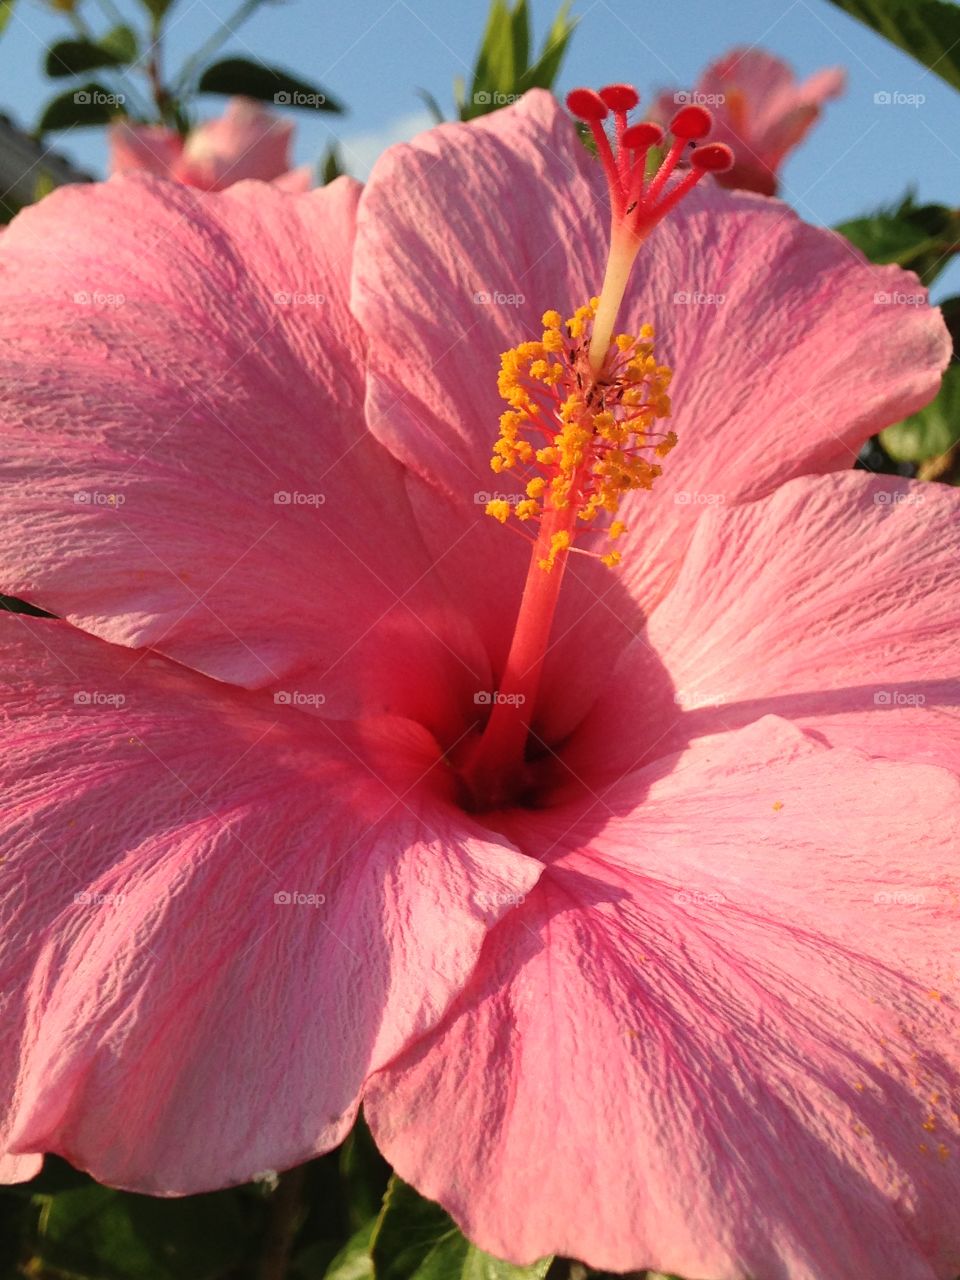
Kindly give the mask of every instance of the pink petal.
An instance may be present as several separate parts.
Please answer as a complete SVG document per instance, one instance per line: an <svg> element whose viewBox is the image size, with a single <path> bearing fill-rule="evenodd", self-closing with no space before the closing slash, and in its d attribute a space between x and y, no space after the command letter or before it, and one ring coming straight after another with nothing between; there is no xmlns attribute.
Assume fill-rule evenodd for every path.
<svg viewBox="0 0 960 1280"><path fill-rule="evenodd" d="M435 1024L473 971L484 934L535 883L541 867L455 808L437 746L419 726L396 720L351 728L275 704L269 695L230 689L153 655L136 656L59 623L7 618L0 636L8 679L3 835L4 921L0 964L7 993L0 1056L3 1149L30 1162L38 1152L55 1151L106 1183L161 1194L196 1192L295 1164L338 1143L352 1123L364 1078ZM277 902L276 894L323 896L313 902Z"/></svg>
<svg viewBox="0 0 960 1280"><path fill-rule="evenodd" d="M856 746L873 755L946 764L960 774L960 684L956 681L960 617L960 565L956 556L960 495L952 488L854 472L792 482L764 501L735 508L715 508L700 522L676 581L610 679L609 686L566 757L571 768L581 770L601 758L610 776L678 749L693 738L718 733L773 713L793 720L831 744Z"/></svg>
<svg viewBox="0 0 960 1280"><path fill-rule="evenodd" d="M7 389L0 427L5 489L0 524L0 589L35 602L116 643L152 647L221 680L324 697L326 713L409 712L444 732L456 698L489 685L484 656L437 584L408 506L401 467L369 437L362 417L364 338L345 305L358 186L347 179L304 197L291 197L253 183L213 197L174 184L138 179L65 189L20 216L4 235L0 253L2 375Z"/></svg>
<svg viewBox="0 0 960 1280"><path fill-rule="evenodd" d="M309 191L316 185L312 165L303 165L282 174L273 181L277 189L296 194L300 194Z"/></svg>
<svg viewBox="0 0 960 1280"><path fill-rule="evenodd" d="M707 502L758 498L794 475L849 467L866 437L931 399L950 353L949 339L939 314L925 305L884 305L877 297L923 297L917 278L894 267L873 267L833 232L806 226L786 207L748 195L710 190L695 194L654 232L634 274L620 326L632 333L646 320L656 324L663 358L675 369L675 424L680 440L652 494L631 494L623 514L632 531L624 542L624 567L616 573L578 563L565 599L545 679L551 738L571 728L638 623L639 611L661 595ZM540 315L549 306L568 314L599 288L609 235L600 174L551 96L533 91L518 105L465 125L445 125L385 154L360 198L352 307L371 339L367 407L370 430L427 483L417 507L445 577L469 600L516 599L530 551L523 542L480 518L485 495L514 487L488 467L502 403L495 388L500 353L540 331ZM496 667L510 636L492 615L479 621Z"/></svg>
<svg viewBox="0 0 960 1280"><path fill-rule="evenodd" d="M520 847L550 849L550 863L534 893L487 940L479 970L444 1024L372 1080L364 1108L378 1143L400 1175L446 1206L478 1245L520 1264L555 1251L616 1272L646 1267L691 1276L851 1280L890 1275L905 1280L952 1280L960 1266L960 1124L949 1095L960 1086L957 1054L956 887L958 780L936 767L896 765L822 747L779 720L773 718L634 776L588 805L529 815L509 828Z"/></svg>
<svg viewBox="0 0 960 1280"><path fill-rule="evenodd" d="M293 124L251 100L239 97L231 99L221 117L197 126L189 135L174 176L183 182L208 190L220 190L238 181L252 179L269 182L282 177L289 172Z"/></svg>
<svg viewBox="0 0 960 1280"><path fill-rule="evenodd" d="M752 47L735 49L709 65L696 86L697 99L710 106L715 119L710 139L731 145L736 157L735 167L721 178L722 185L757 191L766 195L776 194L778 170L789 151L801 141L820 114L823 103L843 92L847 80L842 67L823 69L800 84L787 63L765 50Z"/></svg>
<svg viewBox="0 0 960 1280"><path fill-rule="evenodd" d="M163 126L133 125L122 120L108 127L107 133L110 156L110 174L129 174L137 172L145 172L167 177L180 156L183 146L183 140L175 130Z"/></svg>

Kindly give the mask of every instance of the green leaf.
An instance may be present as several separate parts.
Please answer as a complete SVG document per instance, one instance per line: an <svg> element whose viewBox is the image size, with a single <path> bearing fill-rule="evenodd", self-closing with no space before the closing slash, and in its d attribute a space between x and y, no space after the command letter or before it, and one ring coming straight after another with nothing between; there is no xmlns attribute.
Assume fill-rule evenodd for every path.
<svg viewBox="0 0 960 1280"><path fill-rule="evenodd" d="M909 194L894 208L841 224L836 229L858 247L871 261L879 263L896 263L917 273L925 285L930 285L960 249L960 213L942 205L917 206Z"/></svg>
<svg viewBox="0 0 960 1280"><path fill-rule="evenodd" d="M85 127L107 124L117 116L126 114L124 106L124 95L115 93L96 82L90 82L69 90L48 102L37 126L37 133L74 127Z"/></svg>
<svg viewBox="0 0 960 1280"><path fill-rule="evenodd" d="M240 58L230 58L208 66L201 76L198 92L245 96L259 100L272 102L279 106L340 112L344 109L339 102L317 86L311 85L285 70Z"/></svg>
<svg viewBox="0 0 960 1280"><path fill-rule="evenodd" d="M518 1267L495 1258L472 1245L440 1206L422 1197L394 1174L391 1180L373 1236L371 1249L376 1280L543 1280L552 1260L547 1258L527 1267Z"/></svg>
<svg viewBox="0 0 960 1280"><path fill-rule="evenodd" d="M456 94L461 119L469 120L508 104L532 87L551 88L555 80L576 24L569 19L569 0L564 0L555 18L536 62L530 65L530 27L527 0L517 0L512 10L506 0L492 0L484 34L476 61L470 98L465 98L461 88Z"/></svg>
<svg viewBox="0 0 960 1280"><path fill-rule="evenodd" d="M14 8L15 0L0 0L0 35L4 31L10 20Z"/></svg>
<svg viewBox="0 0 960 1280"><path fill-rule="evenodd" d="M45 72L49 77L54 78L77 75L96 69L121 66L127 60L103 45L87 40L78 39L58 41L47 49L45 62Z"/></svg>
<svg viewBox="0 0 960 1280"><path fill-rule="evenodd" d="M340 152L336 143L330 143L319 165L320 185L327 185L345 173Z"/></svg>
<svg viewBox="0 0 960 1280"><path fill-rule="evenodd" d="M879 434L882 445L896 461L920 463L947 453L960 439L960 366L953 364L947 369L940 392L932 403L903 421L887 428Z"/></svg>
<svg viewBox="0 0 960 1280"><path fill-rule="evenodd" d="M422 88L414 90L424 103L431 115L435 123L440 124L445 123L445 117L441 108L435 96L427 90Z"/></svg>
<svg viewBox="0 0 960 1280"><path fill-rule="evenodd" d="M380 1154L361 1113L339 1152L339 1180L346 1203L351 1230L356 1230L377 1217L390 1181L390 1167Z"/></svg>
<svg viewBox="0 0 960 1280"><path fill-rule="evenodd" d="M351 1237L341 1251L337 1254L324 1274L324 1280L375 1280L374 1266L370 1250L377 1219L373 1219L365 1224Z"/></svg>
<svg viewBox="0 0 960 1280"><path fill-rule="evenodd" d="M960 89L960 7L945 0L830 0L834 5L855 17L937 74L955 89Z"/></svg>
<svg viewBox="0 0 960 1280"><path fill-rule="evenodd" d="M131 27L124 25L118 25L109 31L99 42L100 47L114 55L122 65L135 61L139 52L139 47L136 33Z"/></svg>
<svg viewBox="0 0 960 1280"><path fill-rule="evenodd" d="M532 88L552 89L567 51L569 43L577 24L577 19L571 21L569 17L570 5L569 0L565 0L558 11L537 61L527 69L521 78L520 85L522 93Z"/></svg>
<svg viewBox="0 0 960 1280"><path fill-rule="evenodd" d="M42 1208L35 1251L44 1268L52 1268L86 1280L127 1280L134 1275L140 1280L203 1280L223 1274L243 1257L248 1245L245 1221L238 1194L230 1191L175 1199L163 1199L118 1192L97 1185L40 1198Z"/></svg>
<svg viewBox="0 0 960 1280"><path fill-rule="evenodd" d="M160 22L172 6L174 0L140 0L155 22Z"/></svg>

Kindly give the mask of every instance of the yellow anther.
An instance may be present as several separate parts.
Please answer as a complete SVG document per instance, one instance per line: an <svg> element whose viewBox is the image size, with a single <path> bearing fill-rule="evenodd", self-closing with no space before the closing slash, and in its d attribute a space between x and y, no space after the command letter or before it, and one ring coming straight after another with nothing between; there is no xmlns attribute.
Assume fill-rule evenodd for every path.
<svg viewBox="0 0 960 1280"><path fill-rule="evenodd" d="M522 521L538 520L548 513L569 513L562 522L570 531L554 533L550 551L538 561L548 571L572 542L575 522L592 523L600 516L616 517L623 495L633 489L649 489L662 470L655 459L664 457L676 443L676 434L659 430L658 420L670 415L670 368L657 362L652 349L653 327L645 324L637 336L618 333L612 341L604 365L597 375L587 355L599 300L593 298L565 321L555 309L544 312L542 340L522 342L502 355L497 387L509 407L501 416L499 437L494 446L491 466L494 472L531 468L521 479L527 496L514 506L499 499L487 505L488 513L503 524L512 514ZM623 522L612 518L606 531L612 542L627 530ZM612 550L599 557L611 567L620 562L620 553ZM576 341L572 349L563 336L566 331Z"/></svg>
<svg viewBox="0 0 960 1280"><path fill-rule="evenodd" d="M553 534L549 551L547 557L540 559L538 563L540 568L547 572L551 571L556 561L558 555L569 547L572 538L568 531L564 530Z"/></svg>
<svg viewBox="0 0 960 1280"><path fill-rule="evenodd" d="M509 502L503 499L494 499L487 503L485 509L486 513L496 519L502 524L505 524L511 513L511 506Z"/></svg>

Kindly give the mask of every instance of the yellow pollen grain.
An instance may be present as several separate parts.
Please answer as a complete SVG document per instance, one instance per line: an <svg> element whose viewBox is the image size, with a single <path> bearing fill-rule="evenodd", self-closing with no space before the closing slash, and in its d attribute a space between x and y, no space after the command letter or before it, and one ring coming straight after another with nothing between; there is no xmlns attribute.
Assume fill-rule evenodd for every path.
<svg viewBox="0 0 960 1280"><path fill-rule="evenodd" d="M540 559L538 563L540 568L547 572L551 571L559 554L569 548L571 538L568 531L562 530L553 535L547 557Z"/></svg>
<svg viewBox="0 0 960 1280"><path fill-rule="evenodd" d="M502 524L506 522L511 513L511 507L508 501L501 499L490 500L486 505L485 510L486 514L491 516Z"/></svg>
<svg viewBox="0 0 960 1280"><path fill-rule="evenodd" d="M625 493L634 489L649 490L662 471L659 461L677 444L676 434L658 429L658 420L670 416L670 368L657 362L652 349L653 326L644 324L637 335L617 334L598 377L586 356L599 300L594 297L565 321L557 310L544 311L542 339L522 342L501 355L497 389L509 407L502 415L490 465L495 474L516 470L527 499L512 506L499 499L488 504L486 512L503 524L511 515L522 521L539 520L546 512L569 512L569 528L575 520L590 524L603 514L614 518ZM548 571L576 536L570 531L567 542L551 549L537 562ZM611 518L606 534L611 542L626 532L625 522ZM597 557L612 568L620 561L620 552L610 551Z"/></svg>

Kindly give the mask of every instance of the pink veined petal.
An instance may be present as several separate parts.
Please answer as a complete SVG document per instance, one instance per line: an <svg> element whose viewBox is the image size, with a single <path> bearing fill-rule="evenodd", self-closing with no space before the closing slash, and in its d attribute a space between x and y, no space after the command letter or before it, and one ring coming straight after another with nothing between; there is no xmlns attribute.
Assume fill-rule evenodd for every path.
<svg viewBox="0 0 960 1280"><path fill-rule="evenodd" d="M824 102L842 93L846 83L845 71L838 67L823 69L800 84L787 63L765 50L753 47L734 49L708 66L696 86L697 100L709 103L714 119L711 140L731 145L737 158L734 168L718 178L723 186L757 191L766 196L776 193L778 170L789 151L800 142L819 115ZM676 108L672 95L660 95L657 112L661 118Z"/></svg>
<svg viewBox="0 0 960 1280"><path fill-rule="evenodd" d="M520 1264L557 1251L614 1272L644 1268L723 1280L858 1280L895 1274L899 1280L953 1280L959 1266L960 1127L953 1099L959 1084L956 958L957 779L931 766L893 764L823 747L774 717L634 776L585 804L517 819L509 834L550 863L526 902L489 934L476 975L444 1023L371 1080L364 1107L376 1141L401 1176L444 1205L479 1246Z"/></svg>
<svg viewBox="0 0 960 1280"><path fill-rule="evenodd" d="M109 127L107 133L110 156L110 172L115 175L145 172L163 177L168 175L180 156L184 142L176 131L165 126L133 125L121 120Z"/></svg>
<svg viewBox="0 0 960 1280"><path fill-rule="evenodd" d="M137 657L61 623L7 617L0 638L10 690L5 702L3 851L2 1030L0 1037L3 1173L30 1177L39 1152L56 1151L103 1182L157 1194L189 1193L233 1183L305 1160L339 1142L352 1124L364 1078L437 1022L472 972L486 930L537 881L541 866L454 808L437 746L420 727L400 720L347 727L276 704L267 695L228 688L151 654Z"/></svg>
<svg viewBox="0 0 960 1280"><path fill-rule="evenodd" d="M558 738L578 721L601 679L674 573L692 529L710 499L734 503L758 497L797 474L849 468L866 437L932 398L949 355L950 342L939 313L926 306L885 304L882 300L923 297L915 277L896 268L872 266L835 233L805 225L786 207L748 194L698 190L652 234L635 271L618 328L634 333L648 320L658 329L658 355L675 370L673 423L680 439L652 493L631 494L624 505L623 567L615 574L581 559L571 569L545 674L545 738ZM384 154L360 199L351 306L371 339L366 415L371 429L424 483L416 497L418 516L442 559L440 570L470 600L516 599L529 556L529 544L480 518L487 495L517 488L508 475L495 476L488 465L502 405L495 386L501 352L541 332L540 315L549 306L569 314L599 288L609 236L603 179L551 96L534 91L515 106L466 125L443 126ZM510 632L492 610L478 619L496 668L502 664Z"/></svg>
<svg viewBox="0 0 960 1280"><path fill-rule="evenodd" d="M359 185L345 179L301 198L253 182L210 196L174 184L139 178L65 189L15 219L0 245L0 372L7 388L0 420L4 500L0 518L0 586L116 643L155 648L220 680L303 695L331 716L387 712L413 715L448 736L462 731L461 702L472 710L472 690L489 687L486 659L459 610L444 595L411 515L401 466L369 436L362 416L364 339L345 302Z"/></svg>
<svg viewBox="0 0 960 1280"><path fill-rule="evenodd" d="M735 508L715 508L700 523L675 583L611 676L609 691L597 704L564 757L572 770L595 768L600 760L610 776L678 749L693 738L723 732L771 713L790 719L831 744L855 746L873 755L943 764L960 774L960 563L957 559L960 495L952 488L854 472L813 479L798 479L760 502Z"/></svg>
<svg viewBox="0 0 960 1280"><path fill-rule="evenodd" d="M312 165L301 165L282 174L274 180L273 185L278 189L295 194L299 194L309 191L316 185Z"/></svg>
<svg viewBox="0 0 960 1280"><path fill-rule="evenodd" d="M251 100L239 97L231 99L221 117L201 124L189 133L180 162L173 175L181 181L208 190L221 190L238 181L252 179L269 182L283 177L289 173L293 124Z"/></svg>

